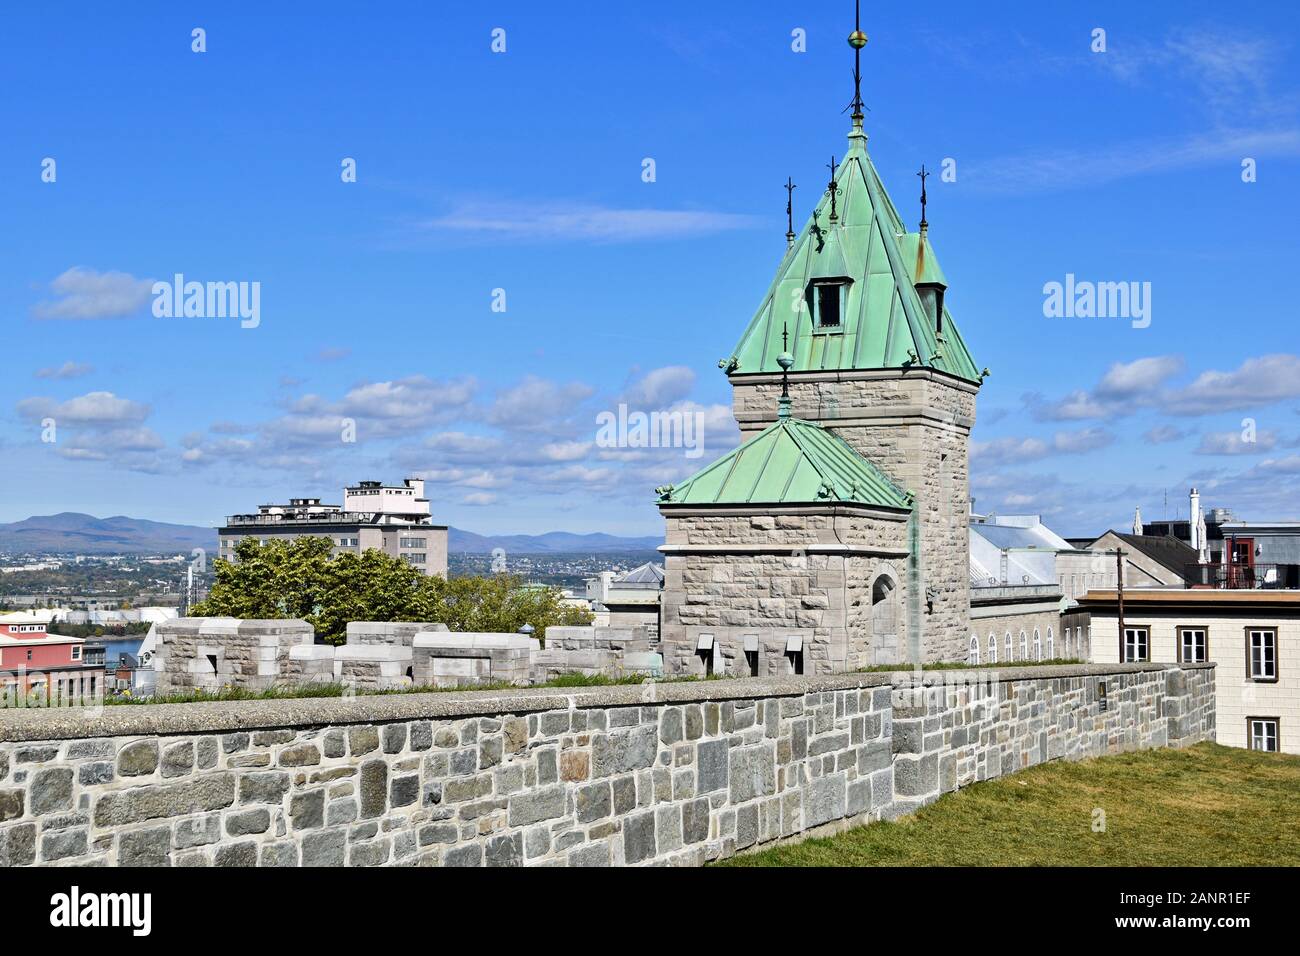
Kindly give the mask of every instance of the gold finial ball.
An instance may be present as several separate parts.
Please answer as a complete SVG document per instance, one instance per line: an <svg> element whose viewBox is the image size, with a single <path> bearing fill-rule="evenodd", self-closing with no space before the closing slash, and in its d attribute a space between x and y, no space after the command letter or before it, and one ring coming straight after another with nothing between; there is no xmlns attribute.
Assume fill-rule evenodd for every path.
<svg viewBox="0 0 1300 956"><path fill-rule="evenodd" d="M849 35L848 40L849 45L855 49L860 50L867 44L868 38L866 34L859 30L855 30Z"/></svg>

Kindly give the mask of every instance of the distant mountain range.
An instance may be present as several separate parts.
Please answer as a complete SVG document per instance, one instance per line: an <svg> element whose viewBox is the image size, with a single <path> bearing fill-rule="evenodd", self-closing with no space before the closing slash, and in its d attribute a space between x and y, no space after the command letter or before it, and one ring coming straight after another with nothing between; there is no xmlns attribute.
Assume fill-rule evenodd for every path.
<svg viewBox="0 0 1300 956"><path fill-rule="evenodd" d="M75 552L84 554L178 552L201 548L213 553L218 545L215 529L116 516L103 519L81 513L65 512L56 515L36 516L12 523L0 523L0 552ZM574 552L597 553L653 550L664 542L660 537L623 537L601 533L579 534L558 531L537 535L481 535L453 527L449 529L449 550L453 553L490 553L499 547L509 554L526 554Z"/></svg>
<svg viewBox="0 0 1300 956"><path fill-rule="evenodd" d="M0 523L0 552L74 552L84 554L178 552L201 548L213 553L218 545L215 529L158 522L121 516L102 518L80 513L65 512L56 515L36 516L12 523Z"/></svg>

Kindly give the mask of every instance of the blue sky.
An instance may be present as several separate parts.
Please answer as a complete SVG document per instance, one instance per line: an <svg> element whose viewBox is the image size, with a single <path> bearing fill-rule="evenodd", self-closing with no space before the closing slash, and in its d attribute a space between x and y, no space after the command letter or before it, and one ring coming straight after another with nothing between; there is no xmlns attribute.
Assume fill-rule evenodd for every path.
<svg viewBox="0 0 1300 956"><path fill-rule="evenodd" d="M0 202L10 240L0 266L6 373L0 386L0 520L68 510L210 525L260 503L308 494L338 502L343 483L424 473L437 518L479 532L662 532L651 490L700 467L681 450L598 448L596 416L621 404L702 414L705 460L735 444L728 385L717 367L747 325L784 250L784 179L794 176L796 218L804 219L849 128L851 4L742 3L601 5L481 3L470 13L424 3L320 4L274 15L255 4L51 4L8 13L1 69L6 147L0 154ZM1066 535L1127 526L1137 504L1148 519L1185 512L1187 487L1250 518L1300 519L1300 339L1290 292L1300 208L1300 90L1294 10L1279 4L1090 4L1088 10L933 2L923 7L867 4L863 69L870 152L904 217L917 218L915 169L956 160L956 182L930 181L930 234L950 284L947 301L979 364L989 367L973 441L972 490L980 510L1037 511ZM260 282L260 322L152 316L150 283L179 273L194 281ZM1043 317L1043 285L1066 278L1151 283L1151 321ZM356 159L357 182L341 182L342 159ZM193 28L206 29L206 53L191 51ZM491 52L493 28L505 29L506 52ZM1245 157L1256 160L1257 182L1241 181ZM792 50L792 30L806 30L806 53ZM1091 52L1096 27L1106 30L1106 52ZM41 181L44 158L55 159L55 182ZM356 441L341 441L343 419L355 422ZM45 418L56 421L55 441L41 441ZM655 160L655 182L642 181L644 158ZM493 289L505 289L505 312L493 311Z"/></svg>

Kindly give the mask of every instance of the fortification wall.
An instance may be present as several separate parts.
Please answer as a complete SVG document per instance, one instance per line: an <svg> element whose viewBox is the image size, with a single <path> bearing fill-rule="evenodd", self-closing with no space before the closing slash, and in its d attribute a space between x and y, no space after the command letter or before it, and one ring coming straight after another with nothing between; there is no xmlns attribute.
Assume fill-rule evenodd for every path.
<svg viewBox="0 0 1300 956"><path fill-rule="evenodd" d="M774 841L897 816L958 787L1057 758L1073 759L1142 748L1185 745L1214 736L1214 667L1116 664L934 672L924 677L941 685L913 687L908 675L881 673L614 686L568 694L546 689L106 707L101 712L0 710L0 865L464 866L669 864L694 866Z"/></svg>

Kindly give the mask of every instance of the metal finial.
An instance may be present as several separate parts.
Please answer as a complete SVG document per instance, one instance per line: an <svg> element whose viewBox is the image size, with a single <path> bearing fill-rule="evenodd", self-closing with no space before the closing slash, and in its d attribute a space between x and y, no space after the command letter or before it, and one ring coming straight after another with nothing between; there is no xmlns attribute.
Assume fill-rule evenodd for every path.
<svg viewBox="0 0 1300 956"><path fill-rule="evenodd" d="M929 175L923 163L920 170L917 174L921 181L921 211L920 230L924 233L928 227L926 216L927 197L926 188L926 181Z"/></svg>
<svg viewBox="0 0 1300 956"><path fill-rule="evenodd" d="M832 223L838 220L836 202L839 189L836 179L836 170L837 166L835 158L833 154L830 164L826 167L830 170L831 176L827 191L831 200L831 210L829 219Z"/></svg>
<svg viewBox="0 0 1300 956"><path fill-rule="evenodd" d="M848 43L854 50L855 59L854 66L854 96L850 106L852 111L851 118L855 127L861 126L863 116L863 105L861 95L860 51L868 42L867 35L860 30L860 0L855 0L855 28L848 38Z"/></svg>
<svg viewBox="0 0 1300 956"><path fill-rule="evenodd" d="M788 324L783 323L782 337L783 341L783 351L777 358L777 364L782 368L782 392L778 405L778 419L787 419L791 417L791 402L788 389L788 373L795 360L788 350Z"/></svg>
<svg viewBox="0 0 1300 956"><path fill-rule="evenodd" d="M792 178L788 177L788 181L785 187L787 191L787 204L786 208L787 218L787 233L786 235L788 247L792 247L796 237L793 227L792 212L792 190L798 186L792 182Z"/></svg>

